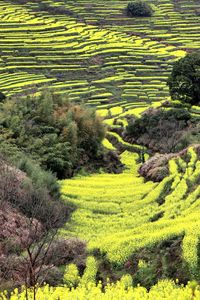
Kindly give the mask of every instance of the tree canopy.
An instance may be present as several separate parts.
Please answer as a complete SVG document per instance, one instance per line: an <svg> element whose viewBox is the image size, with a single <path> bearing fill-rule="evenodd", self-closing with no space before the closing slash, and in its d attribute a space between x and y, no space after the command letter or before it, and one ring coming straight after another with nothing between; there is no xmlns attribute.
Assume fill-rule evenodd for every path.
<svg viewBox="0 0 200 300"><path fill-rule="evenodd" d="M139 0L140 1L136 1L128 3L127 8L127 15L131 17L148 17L152 16L153 11L152 10L151 6L147 3Z"/></svg>
<svg viewBox="0 0 200 300"><path fill-rule="evenodd" d="M188 53L184 58L182 58L173 64L173 68L171 74L168 79L168 84L172 100L180 100L187 103L198 105L200 102L200 52Z"/></svg>

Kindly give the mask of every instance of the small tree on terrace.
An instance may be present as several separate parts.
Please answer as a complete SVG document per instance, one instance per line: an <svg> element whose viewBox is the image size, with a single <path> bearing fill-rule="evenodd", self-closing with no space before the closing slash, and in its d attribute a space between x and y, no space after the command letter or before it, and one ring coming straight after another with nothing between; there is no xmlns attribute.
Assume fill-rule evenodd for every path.
<svg viewBox="0 0 200 300"><path fill-rule="evenodd" d="M183 58L174 63L173 69L171 74L168 79L168 84L172 100L180 100L184 102L189 103L193 105L196 104L196 105L200 104L200 52L195 52L197 53L192 53L188 54Z"/></svg>
<svg viewBox="0 0 200 300"><path fill-rule="evenodd" d="M152 16L153 11L150 5L149 6L146 2L140 1L134 1L136 2L132 2L128 3L126 11L127 11L127 15L131 17L148 17Z"/></svg>

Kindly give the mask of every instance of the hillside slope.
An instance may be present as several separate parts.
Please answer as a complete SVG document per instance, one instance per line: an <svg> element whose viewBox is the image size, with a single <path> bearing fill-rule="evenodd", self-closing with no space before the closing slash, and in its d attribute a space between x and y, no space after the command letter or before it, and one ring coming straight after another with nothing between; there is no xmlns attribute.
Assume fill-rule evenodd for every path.
<svg viewBox="0 0 200 300"><path fill-rule="evenodd" d="M199 179L200 175L200 150L198 145L189 147L185 155L176 157L170 160L168 166L169 172L161 182L148 181L139 174L141 155L146 150L143 146L129 144L120 134L127 123L129 117L140 117L143 112L151 107L158 107L164 102L170 100L168 88L166 82L175 61L187 53L200 48L200 0L145 0L151 4L154 12L152 17L140 19L127 17L125 11L128 1L103 1L81 0L77 1L53 0L1 0L0 5L0 91L7 96L19 97L22 102L25 94L40 95L46 86L56 94L65 94L70 101L95 107L108 126L107 138L102 142L106 148L118 151L126 168L121 174L113 174L101 173L76 177L59 182L64 200L76 208L70 219L60 231L61 237L77 237L87 242L87 250L98 262L98 273L96 278L106 281L106 276L111 276L114 282L126 273L133 275L150 267L156 261L154 282L159 278L167 278L168 270L173 264L180 272L171 271L170 276L174 279L185 271L182 282L192 279L199 280L200 262L199 263L200 195ZM191 107L189 113L193 116L200 118L200 107ZM173 259L170 265L165 261L168 251ZM170 284L166 284L170 291L174 289ZM193 300L193 290L189 290L191 298ZM127 290L122 283L122 291ZM86 291L80 290L81 296ZM140 298L140 290L136 290Z"/></svg>
<svg viewBox="0 0 200 300"><path fill-rule="evenodd" d="M193 274L198 266L198 257L197 250L199 234L199 219L200 189L199 184L200 163L199 148L195 149L189 148L187 154L184 158L176 158L169 161L169 175L163 179L160 183L146 182L137 173L138 166L136 162L137 155L125 151L122 155L122 161L126 164L127 169L124 173L119 175L101 174L67 180L61 182L62 192L67 200L75 204L77 208L72 217L70 222L66 224L66 229L61 232L65 235L80 236L88 241L88 246L90 250L99 249L103 255L104 252L108 259L116 265L124 264L131 256L135 252L145 247L152 247L161 242L169 240L173 237L182 237L182 258L188 265Z"/></svg>

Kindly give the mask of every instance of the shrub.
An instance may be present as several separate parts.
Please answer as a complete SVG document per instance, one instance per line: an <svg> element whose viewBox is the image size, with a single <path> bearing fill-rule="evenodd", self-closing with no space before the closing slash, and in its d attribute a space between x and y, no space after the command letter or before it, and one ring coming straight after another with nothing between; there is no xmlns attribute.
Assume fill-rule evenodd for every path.
<svg viewBox="0 0 200 300"><path fill-rule="evenodd" d="M42 170L40 166L36 163L26 156L21 156L18 161L16 161L15 165L22 171L26 173L27 175L32 181L34 185L35 189L46 189L51 197L57 200L60 196L60 190L59 185L55 176L49 171Z"/></svg>
<svg viewBox="0 0 200 300"><path fill-rule="evenodd" d="M6 97L1 91L0 93L0 101L7 99L6 98Z"/></svg>
<svg viewBox="0 0 200 300"><path fill-rule="evenodd" d="M51 286L57 286L61 284L62 283L62 279L63 275L60 269L59 268L54 266L54 267L49 268L45 278L45 283L49 284ZM40 279L39 277L39 280L43 282L44 280L44 275L43 273Z"/></svg>
<svg viewBox="0 0 200 300"><path fill-rule="evenodd" d="M151 6L146 3L147 2L139 1L134 1L136 2L132 2L128 3L127 8L127 15L131 17L148 17L152 16L153 11L152 10Z"/></svg>
<svg viewBox="0 0 200 300"><path fill-rule="evenodd" d="M192 53L188 54L183 58L174 63L173 67L172 72L168 79L168 84L172 100L180 100L183 102L193 104L200 104L200 70L199 72L200 64L200 52L195 52L197 53Z"/></svg>
<svg viewBox="0 0 200 300"><path fill-rule="evenodd" d="M141 259L138 263L138 269L136 273L135 274L134 279L134 283L135 285L139 284L143 285L147 288L149 288L154 284L156 283L156 273L155 266L152 264L146 262L142 260Z"/></svg>
<svg viewBox="0 0 200 300"><path fill-rule="evenodd" d="M64 265L71 263L75 263L78 267L82 267L85 263L86 251L86 243L78 239L72 238L65 240L57 240L50 245L48 252L45 259L46 264L48 264L53 263L55 266Z"/></svg>
<svg viewBox="0 0 200 300"><path fill-rule="evenodd" d="M61 226L65 222L71 208L68 208L60 199L59 188L55 177L51 173L44 171L36 164L24 157L24 162L27 161L22 168L23 172L11 165L11 163L2 158L0 160L0 204L10 203L14 207L18 209L29 218L36 218L44 224L48 228Z"/></svg>

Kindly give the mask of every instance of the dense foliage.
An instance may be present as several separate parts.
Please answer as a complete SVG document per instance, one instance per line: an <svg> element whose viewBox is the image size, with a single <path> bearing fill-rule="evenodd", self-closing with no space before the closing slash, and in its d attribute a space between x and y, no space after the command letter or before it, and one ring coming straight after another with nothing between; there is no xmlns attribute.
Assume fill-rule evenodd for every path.
<svg viewBox="0 0 200 300"><path fill-rule="evenodd" d="M45 168L57 174L59 178L73 175L74 170L88 163L102 153L102 148L101 143L105 133L105 128L100 119L93 110L82 107L84 106L72 104L62 97L56 96L47 91L42 93L40 97L32 97L28 96L22 100L16 97L5 101L1 106L1 127L2 133L1 138L23 150L34 158Z"/></svg>
<svg viewBox="0 0 200 300"><path fill-rule="evenodd" d="M139 0L139 1L132 2L128 3L127 8L127 15L131 17L148 17L152 16L152 11L153 13L151 6L147 3Z"/></svg>
<svg viewBox="0 0 200 300"><path fill-rule="evenodd" d="M172 99L177 99L187 103L194 104L200 104L200 52L188 53L184 58L182 58L174 63L172 73L168 79L168 83L170 92Z"/></svg>

